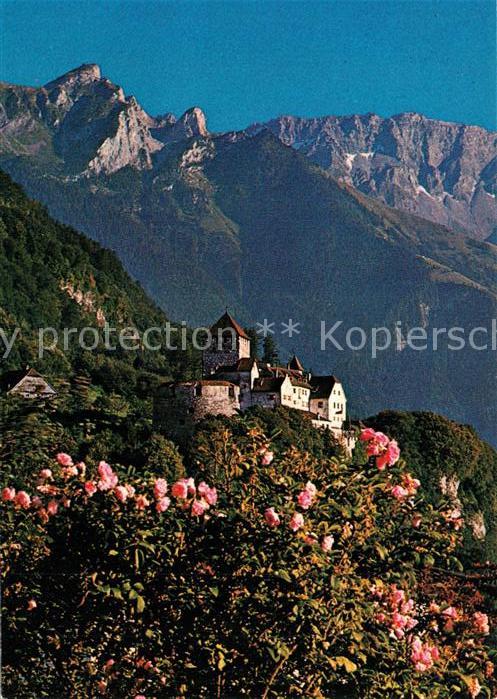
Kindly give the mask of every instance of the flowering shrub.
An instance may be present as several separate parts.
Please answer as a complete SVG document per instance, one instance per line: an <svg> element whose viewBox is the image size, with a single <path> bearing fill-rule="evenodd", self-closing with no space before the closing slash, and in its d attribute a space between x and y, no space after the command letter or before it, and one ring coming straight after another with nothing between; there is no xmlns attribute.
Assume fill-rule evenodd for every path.
<svg viewBox="0 0 497 699"><path fill-rule="evenodd" d="M226 426L213 438L199 443L190 476L169 483L164 476L114 467L102 461L95 465L78 462L66 454L58 454L50 466L37 471L29 483L5 483L2 493L4 684L7 695L19 697L70 696L146 697L416 697L489 696L494 686L493 669L485 643L491 628L485 607L467 609L437 589L436 597L418 582L435 566L438 571L459 565L454 555L460 533L450 512L438 512L421 500L422 485L405 470L397 444L382 434L367 429L361 436L370 459L362 467L289 449L279 452L277 439L272 441L241 418L235 432Z"/></svg>

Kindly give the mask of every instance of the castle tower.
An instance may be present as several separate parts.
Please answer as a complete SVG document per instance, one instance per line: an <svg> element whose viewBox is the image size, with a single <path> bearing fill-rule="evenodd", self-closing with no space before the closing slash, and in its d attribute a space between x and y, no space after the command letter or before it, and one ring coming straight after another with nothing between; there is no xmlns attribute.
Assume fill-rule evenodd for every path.
<svg viewBox="0 0 497 699"><path fill-rule="evenodd" d="M215 372L219 367L230 366L234 365L241 359L250 357L250 339L243 329L231 315L226 311L220 319L210 328L211 338L210 346L203 353L203 370L204 376L208 376Z"/></svg>
<svg viewBox="0 0 497 699"><path fill-rule="evenodd" d="M304 368L301 362L298 357L294 354L292 358L288 364L287 363L287 368L290 370L298 372L301 374L305 373L304 372Z"/></svg>

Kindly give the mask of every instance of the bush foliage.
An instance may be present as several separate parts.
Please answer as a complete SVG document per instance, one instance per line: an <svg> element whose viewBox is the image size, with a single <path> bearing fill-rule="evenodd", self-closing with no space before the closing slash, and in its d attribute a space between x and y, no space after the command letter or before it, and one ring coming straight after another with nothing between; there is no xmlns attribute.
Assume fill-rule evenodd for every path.
<svg viewBox="0 0 497 699"><path fill-rule="evenodd" d="M491 654L485 644L489 631L484 598L462 599L450 584L449 571L462 569L455 555L461 525L449 507L437 509L424 501L418 481L409 475L404 460L397 461L397 445L373 432L365 435L369 457L357 463L301 449L267 437L254 416L246 416L198 436L186 478L177 451L156 440L157 460L149 457L143 470L75 461L63 452L25 479L10 475L2 493L3 616L5 697L108 697L415 697L490 696L494 688ZM443 571L442 584L426 586L426 576Z"/></svg>

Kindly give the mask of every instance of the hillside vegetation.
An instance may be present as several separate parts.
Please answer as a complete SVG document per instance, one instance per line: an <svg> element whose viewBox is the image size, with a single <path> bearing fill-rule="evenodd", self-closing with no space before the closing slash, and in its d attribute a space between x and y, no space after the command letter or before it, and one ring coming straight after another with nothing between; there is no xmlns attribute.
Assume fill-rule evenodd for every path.
<svg viewBox="0 0 497 699"><path fill-rule="evenodd" d="M96 384L121 393L134 393L139 377L152 380L154 376L187 376L198 368L198 360L190 350L183 352L154 352L142 350L126 351L118 346L115 350L105 350L102 333L104 322L118 331L128 328L140 331L153 326L164 327L168 318L146 295L140 285L131 279L113 253L50 217L43 206L28 199L20 188L5 174L0 173L0 325L10 337L17 326L21 331L10 355L0 362L0 371L34 365L54 379L67 378L81 373L93 379ZM40 328L54 328L60 335L58 346L43 357L38 357L38 332ZM99 329L101 340L97 351L81 349L77 340L79 331L86 327ZM63 347L63 328L77 328L78 332L70 337L67 352ZM92 346L92 335L84 337L85 345ZM52 335L47 332L47 345L51 343ZM117 346L117 335L113 334L112 343Z"/></svg>

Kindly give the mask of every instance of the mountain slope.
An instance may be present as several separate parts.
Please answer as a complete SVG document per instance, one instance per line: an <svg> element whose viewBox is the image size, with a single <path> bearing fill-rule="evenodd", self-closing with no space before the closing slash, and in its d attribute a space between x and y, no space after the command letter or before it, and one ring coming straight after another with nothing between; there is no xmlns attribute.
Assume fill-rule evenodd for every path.
<svg viewBox="0 0 497 699"><path fill-rule="evenodd" d="M497 134L478 127L429 119L417 113L404 113L385 119L374 114L312 118L283 116L263 124L255 124L247 129L246 134L251 135L267 128L284 143L291 146L334 175L369 196L377 198L390 206L414 213L430 220L470 234L477 239L484 239L497 232Z"/></svg>
<svg viewBox="0 0 497 699"><path fill-rule="evenodd" d="M97 75L94 67L87 67L37 91L7 87L2 91L7 118L1 129L9 143L0 147L0 163L57 217L116 251L128 270L171 317L201 324L212 321L226 304L246 325L266 318L275 324L277 342L286 350L297 349L312 370L339 373L347 386L352 412L369 415L382 408L430 409L474 425L489 439L495 442L494 427L497 421L497 378L495 352L474 350L450 351L445 341L438 350L420 352L405 346L404 337L411 327L422 326L429 334L436 328L488 326L497 315L497 247L404 212L394 210L339 181L264 129L252 135L209 135L202 114L195 110L178 121L169 115L156 120L143 115L119 89ZM320 322L328 329L337 321L344 321L335 336L343 347L348 328L362 327L369 338L374 327L402 325L401 342L372 359L370 340L361 351L336 349L330 342L321 350ZM25 107L25 103L55 104L60 84L65 86L55 126L41 110ZM142 125L123 132L110 114L133 108ZM280 332L289 319L300 323L298 335L290 338ZM119 141L120 160L110 156L102 144ZM69 156L62 146L68 137L81 145ZM85 133L98 134L89 153ZM131 155L136 142L143 143L141 156ZM64 135L67 118L72 128ZM97 159L101 167L90 166Z"/></svg>
<svg viewBox="0 0 497 699"><path fill-rule="evenodd" d="M147 297L140 286L129 277L113 253L52 219L41 205L26 198L21 188L0 172L0 326L9 338L17 326L20 331L11 353L0 361L0 373L7 369L18 369L30 363L58 378L67 377L78 371L89 374L99 384L106 375L123 383L113 387L122 393L135 389L131 383L138 377L137 365L142 373L177 374L183 369L181 353L124 351L120 348L107 351L103 344L103 329L106 323L113 329L109 344L117 345L117 333L127 327L139 331L152 326L163 327L168 319ZM81 350L75 332L69 337L68 346L64 349L63 328L92 328L101 333L101 343L96 352ZM54 351L47 351L41 359L38 355L38 332L40 328L53 329L59 333L59 342ZM92 331L88 331L83 341L88 345L92 345ZM52 330L47 330L46 344L50 345L53 338ZM5 349L2 343L1 355Z"/></svg>

